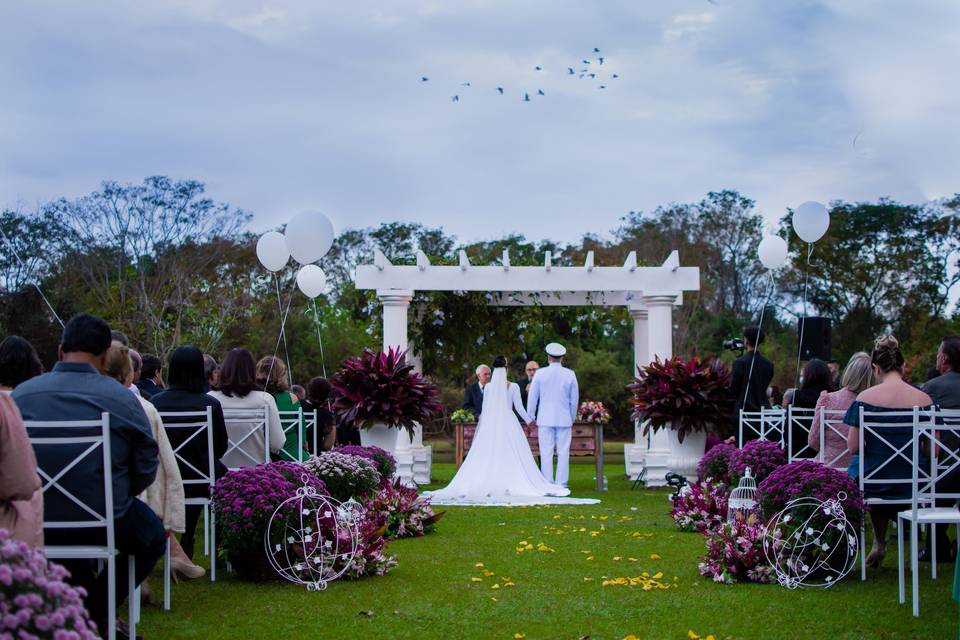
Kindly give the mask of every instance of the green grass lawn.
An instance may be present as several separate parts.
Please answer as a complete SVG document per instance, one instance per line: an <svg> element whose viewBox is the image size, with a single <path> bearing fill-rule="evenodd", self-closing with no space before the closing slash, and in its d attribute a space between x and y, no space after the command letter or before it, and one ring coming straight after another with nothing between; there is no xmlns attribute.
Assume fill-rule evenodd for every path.
<svg viewBox="0 0 960 640"><path fill-rule="evenodd" d="M912 618L909 605L897 605L896 555L888 556L883 569L868 573L868 582L860 582L858 571L830 590L788 591L776 585L719 585L697 575L697 563L704 547L700 534L677 532L668 516L665 490L631 490L620 465L609 465L610 491L600 495L602 504L591 506L505 508L450 508L434 534L392 543L388 551L399 559L399 566L385 577L333 583L324 593L311 593L290 583L247 584L219 571L216 584L205 579L174 585L172 612L145 607L139 632L147 638L512 638L519 632L529 639L552 638L620 639L631 633L642 639L686 639L689 631L722 639L801 638L851 639L904 638L944 639L957 637L957 607L950 597L953 569L944 564L938 581L929 580L929 565L922 565L921 618ZM602 577L636 577L663 572L662 581L677 587L644 591L640 587L602 586ZM573 465L572 489L577 497L594 497L591 466ZM437 464L433 473L438 485L446 483L454 472L452 464ZM516 551L519 541L546 545L556 551ZM162 594L158 573L152 578L156 595ZM574 532L562 525L587 529ZM515 586L503 586L507 577Z"/></svg>

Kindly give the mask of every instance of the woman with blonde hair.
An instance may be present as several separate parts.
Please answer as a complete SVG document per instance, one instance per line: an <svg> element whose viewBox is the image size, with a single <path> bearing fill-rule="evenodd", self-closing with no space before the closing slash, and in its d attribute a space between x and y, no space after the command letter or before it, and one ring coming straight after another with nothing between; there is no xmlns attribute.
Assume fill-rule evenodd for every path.
<svg viewBox="0 0 960 640"><path fill-rule="evenodd" d="M839 421L833 421L830 427L825 429L823 435L823 450L820 452L820 434L823 427L821 420L823 410L832 412L845 411L853 404L859 394L875 384L875 379L870 354L863 352L857 352L850 358L843 372L840 389L834 392L822 391L816 403L816 410L808 437L808 446L819 453L817 460L833 468L845 470L849 467L851 456L847 446L849 426Z"/></svg>
<svg viewBox="0 0 960 640"><path fill-rule="evenodd" d="M256 380L259 387L274 398L278 411L282 416L284 412L297 412L300 405L299 399L291 393L288 378L288 370L282 359L272 356L265 356L258 361L256 367ZM304 426L301 422L298 427L300 431L300 438L297 437L297 431L292 428L288 430L286 439L280 455L281 459L289 461L300 461L306 453L298 450L303 442L304 449L307 443ZM299 420L286 417L280 419L285 430Z"/></svg>

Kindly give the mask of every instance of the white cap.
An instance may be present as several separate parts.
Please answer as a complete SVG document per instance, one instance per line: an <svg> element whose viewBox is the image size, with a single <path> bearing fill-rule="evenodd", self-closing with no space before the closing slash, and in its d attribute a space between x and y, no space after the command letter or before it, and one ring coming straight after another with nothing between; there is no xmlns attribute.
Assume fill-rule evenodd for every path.
<svg viewBox="0 0 960 640"><path fill-rule="evenodd" d="M562 345L558 343L553 342L546 345L545 350L548 355L554 357L563 357L566 353L566 348Z"/></svg>

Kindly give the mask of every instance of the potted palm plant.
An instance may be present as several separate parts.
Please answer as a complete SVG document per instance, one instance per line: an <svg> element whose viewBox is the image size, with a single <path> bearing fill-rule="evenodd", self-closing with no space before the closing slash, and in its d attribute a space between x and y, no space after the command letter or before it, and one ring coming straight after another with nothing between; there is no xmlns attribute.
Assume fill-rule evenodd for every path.
<svg viewBox="0 0 960 640"><path fill-rule="evenodd" d="M358 357L347 358L332 377L331 384L335 396L334 411L341 424L360 429L362 446L376 446L392 453L396 450L397 429L405 429L412 438L416 424L440 417L444 410L437 400L438 388L414 369L413 365L406 360L406 351L390 348L386 352L367 349Z"/></svg>
<svg viewBox="0 0 960 640"><path fill-rule="evenodd" d="M692 475L705 449L707 431L717 431L731 420L734 401L730 388L730 371L726 364L709 356L702 358L696 356L686 359L675 356L666 360L656 359L647 366L639 368L638 376L630 387L632 394L633 417L656 431L662 429L668 429L670 454L668 464L671 470L682 475Z"/></svg>

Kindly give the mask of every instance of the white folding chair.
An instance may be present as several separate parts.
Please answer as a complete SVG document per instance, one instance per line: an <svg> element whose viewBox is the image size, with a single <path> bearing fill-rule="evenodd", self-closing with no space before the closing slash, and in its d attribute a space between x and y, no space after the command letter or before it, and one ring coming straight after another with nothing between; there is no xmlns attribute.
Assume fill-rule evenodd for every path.
<svg viewBox="0 0 960 640"><path fill-rule="evenodd" d="M96 560L105 563L108 579L108 639L114 640L116 636L116 558L118 554L115 543L111 453L110 448L110 415L102 412L100 420L72 421L25 421L25 426L38 460L38 473L42 481L42 490L46 506L66 500L77 508L75 517L69 520L58 520L44 513L44 530L102 529L104 541L103 545L45 545L44 551L47 559ZM93 462L103 469L102 504L87 504L60 482L79 464ZM128 557L128 586L129 624L131 637L135 636L138 613L134 555ZM51 455L45 455L46 448L55 448L58 458L67 457L62 464L51 464Z"/></svg>
<svg viewBox="0 0 960 640"><path fill-rule="evenodd" d="M960 529L960 511L955 503L952 507L936 507L936 499L960 500L960 490L949 491L944 485L952 474L960 474L960 410L942 410L933 411L929 418L921 418L915 432L913 448L913 460L912 495L910 509L898 513L898 568L899 602L905 604L905 571L903 530L909 525L913 616L919 616L919 559L918 528L920 524L927 525L931 548L931 570L933 579L937 578L937 566L935 525L955 525ZM960 537L958 537L958 552L960 552ZM944 438L948 434L953 437Z"/></svg>
<svg viewBox="0 0 960 640"><path fill-rule="evenodd" d="M306 413L302 412L302 406L301 409L304 433L312 433L312 454L316 456L319 452L318 445L318 413L316 409Z"/></svg>
<svg viewBox="0 0 960 640"><path fill-rule="evenodd" d="M210 556L210 580L215 582L216 572L216 556L215 515L210 508L210 500L209 493L216 481L213 442L213 418L212 407L208 406L205 411L164 412L160 415L167 433L177 435L172 440L178 442L174 452L185 487L189 485L205 486L208 490L207 497L189 497L185 499L185 505L202 507L204 515L204 545L205 553ZM205 442L207 453L207 465L199 467L186 458L184 450L190 443L200 439ZM170 610L170 564L169 543L164 561L164 609Z"/></svg>
<svg viewBox="0 0 960 640"><path fill-rule="evenodd" d="M264 407L256 409L223 409L225 424L228 437L228 449L221 459L230 470L250 466L254 466L270 462L268 409ZM257 442L256 438L259 434L262 442Z"/></svg>
<svg viewBox="0 0 960 640"><path fill-rule="evenodd" d="M809 445L809 435L816 409L797 407L790 405L787 410L787 426L786 431L788 463L798 459L806 459L813 458L815 453Z"/></svg>
<svg viewBox="0 0 960 640"><path fill-rule="evenodd" d="M861 404L859 414L859 442L858 483L867 505L911 505L910 488L913 478L913 459L914 429L924 415L929 415L932 410L922 410L916 407L902 410L868 411ZM861 580L866 580L866 518L862 519L860 537ZM888 492L890 496L868 496L872 487L892 487L901 489ZM869 449L872 469L866 470L866 454Z"/></svg>
<svg viewBox="0 0 960 640"><path fill-rule="evenodd" d="M295 432L294 436L297 443L297 455L293 456L284 449L281 449L278 453L279 457L287 461L302 463L306 455L304 448L304 435L305 431L304 422L304 414L301 406L297 410L285 411L279 411L280 423L286 438L286 442L291 442L291 432Z"/></svg>
<svg viewBox="0 0 960 640"><path fill-rule="evenodd" d="M847 442L849 426L844 423L846 410L828 409L822 407L818 409L820 426L819 433L819 451L816 459L826 466L846 471L848 466L839 462L847 456L847 451L845 447L840 453L827 460L824 455L825 445L827 435L834 436Z"/></svg>
<svg viewBox="0 0 960 640"><path fill-rule="evenodd" d="M747 440L756 439L773 441L783 445L784 427L786 420L786 413L783 409L775 408L763 408L755 412L741 411L739 421L739 429L738 444L741 448Z"/></svg>

